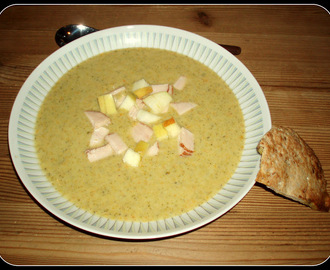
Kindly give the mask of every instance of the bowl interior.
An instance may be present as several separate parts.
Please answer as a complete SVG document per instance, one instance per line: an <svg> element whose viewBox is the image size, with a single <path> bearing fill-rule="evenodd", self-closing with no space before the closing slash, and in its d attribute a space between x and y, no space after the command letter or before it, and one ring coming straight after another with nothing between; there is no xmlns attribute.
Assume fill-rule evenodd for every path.
<svg viewBox="0 0 330 270"><path fill-rule="evenodd" d="M217 44L198 35L183 30L161 26L143 25L135 26L125 26L107 29L83 37L59 49L47 58L31 73L18 94L12 109L9 126L9 145L12 159L17 172L21 180L31 194L42 206L61 219L77 227L97 234L114 237L130 239L139 239L158 238L183 233L207 224L225 213L237 204L248 192L254 184L256 175L259 169L260 157L255 148L261 138L271 127L271 122L269 110L265 97L259 85L251 73L239 60ZM240 162L234 174L225 186L209 201L182 215L166 219L149 222L126 222L108 219L84 211L65 199L57 192L44 175L40 167L34 145L34 128L38 111L45 97L59 78L69 70L84 60L104 52L119 49L133 47L158 48L173 51L190 57L206 65L218 74L229 86L238 99L244 117L246 133L245 145Z"/></svg>

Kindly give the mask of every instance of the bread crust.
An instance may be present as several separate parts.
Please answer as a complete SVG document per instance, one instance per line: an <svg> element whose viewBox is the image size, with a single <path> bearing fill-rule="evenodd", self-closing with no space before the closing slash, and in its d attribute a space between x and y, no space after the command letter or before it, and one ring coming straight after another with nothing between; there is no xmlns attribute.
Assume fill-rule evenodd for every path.
<svg viewBox="0 0 330 270"><path fill-rule="evenodd" d="M261 160L259 173L257 174L256 181L265 185L273 190L277 193L304 204L314 209L328 212L330 207L330 198L326 188L326 182L321 164L315 153L301 137L291 128L279 126L275 126L263 136L257 147L258 152L262 155Z"/></svg>

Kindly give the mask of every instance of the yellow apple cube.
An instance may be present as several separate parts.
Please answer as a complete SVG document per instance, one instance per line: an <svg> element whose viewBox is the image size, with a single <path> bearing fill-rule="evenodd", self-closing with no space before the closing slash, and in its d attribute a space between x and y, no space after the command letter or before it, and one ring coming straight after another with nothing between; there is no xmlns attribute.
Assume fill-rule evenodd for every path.
<svg viewBox="0 0 330 270"><path fill-rule="evenodd" d="M123 109L128 111L134 106L136 102L136 98L131 94L128 94L123 101L119 107L119 109Z"/></svg>
<svg viewBox="0 0 330 270"><path fill-rule="evenodd" d="M112 94L109 93L109 94L102 95L98 97L98 101L100 109L101 112L108 115L115 114L117 113L116 105L114 100Z"/></svg>
<svg viewBox="0 0 330 270"><path fill-rule="evenodd" d="M163 139L168 139L168 134L165 128L164 128L163 124L157 124L153 126L153 130L156 137L158 141L165 140Z"/></svg>
<svg viewBox="0 0 330 270"><path fill-rule="evenodd" d="M140 162L141 158L140 154L136 152L130 148L128 148L123 158L123 162L133 167L138 167Z"/></svg>
<svg viewBox="0 0 330 270"><path fill-rule="evenodd" d="M140 99L148 95L153 92L153 90L151 86L145 86L147 87L139 88L139 89L134 91L133 93Z"/></svg>
<svg viewBox="0 0 330 270"><path fill-rule="evenodd" d="M135 147L134 151L138 153L142 156L144 155L147 150L149 146L149 144L147 142L143 141L139 141Z"/></svg>
<svg viewBox="0 0 330 270"><path fill-rule="evenodd" d="M174 119L175 118L170 118L162 123L164 128L166 129L169 138L174 138L178 136L180 132L181 128L176 122Z"/></svg>

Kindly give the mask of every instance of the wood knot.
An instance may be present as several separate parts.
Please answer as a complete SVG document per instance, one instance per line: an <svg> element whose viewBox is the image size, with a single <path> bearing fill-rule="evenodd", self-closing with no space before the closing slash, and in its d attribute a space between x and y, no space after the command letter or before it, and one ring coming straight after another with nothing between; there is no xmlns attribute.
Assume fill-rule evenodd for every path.
<svg viewBox="0 0 330 270"><path fill-rule="evenodd" d="M206 13L202 11L198 11L197 13L198 17L198 21L202 24L206 26L211 26L212 23L210 18Z"/></svg>

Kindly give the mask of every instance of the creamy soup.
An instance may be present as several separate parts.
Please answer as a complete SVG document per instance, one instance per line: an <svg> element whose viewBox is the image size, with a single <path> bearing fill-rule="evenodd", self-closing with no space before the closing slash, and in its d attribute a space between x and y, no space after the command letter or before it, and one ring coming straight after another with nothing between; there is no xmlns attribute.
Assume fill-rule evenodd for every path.
<svg viewBox="0 0 330 270"><path fill-rule="evenodd" d="M209 68L190 58L176 53L158 49L134 48L107 52L84 61L66 73L55 85L46 97L38 114L35 133L35 143L41 166L53 186L67 199L78 207L103 217L127 221L149 221L167 218L185 213L206 202L218 192L230 178L238 165L243 148L245 132L243 116L237 100L229 87ZM89 149L89 142L93 129L84 112L88 110L99 111L97 97L122 86L130 89L133 83L143 78L150 84L172 84L182 75L186 76L188 82L182 91L174 90L173 99L178 102L182 101L197 103L196 107L180 116L171 107L162 119L174 117L179 125L186 128L194 134L194 153L190 156L178 156L178 140L174 138L160 141L158 155L150 157L144 155L138 167L129 166L123 162L123 155L115 155L90 163L84 150ZM129 131L135 123L125 112L119 110L118 113L110 116L112 122L108 127L110 131L118 133L131 149L136 145ZM151 142L157 140L152 136Z"/></svg>

